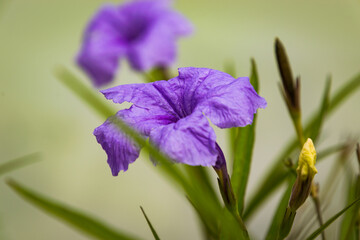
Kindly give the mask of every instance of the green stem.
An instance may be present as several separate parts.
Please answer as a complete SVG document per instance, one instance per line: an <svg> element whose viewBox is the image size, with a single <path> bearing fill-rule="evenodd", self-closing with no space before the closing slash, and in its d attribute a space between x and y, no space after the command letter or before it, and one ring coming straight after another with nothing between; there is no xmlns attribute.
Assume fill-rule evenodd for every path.
<svg viewBox="0 0 360 240"><path fill-rule="evenodd" d="M304 143L305 143L305 139L303 131L301 117L301 113L299 112L294 111L290 111L291 117L297 134L300 146L301 149Z"/></svg>
<svg viewBox="0 0 360 240"><path fill-rule="evenodd" d="M247 231L245 225L238 211L237 199L236 199L231 183L226 167L226 165L224 165L220 168L214 168L219 178L218 179L219 188L225 205L226 207L229 211L235 218L238 222L242 230L246 231L247 234Z"/></svg>
<svg viewBox="0 0 360 240"><path fill-rule="evenodd" d="M285 212L283 220L281 224L280 230L278 238L278 240L281 240L288 236L288 233L289 235L291 229L296 215L296 211L293 210L289 207L287 207Z"/></svg>
<svg viewBox="0 0 360 240"><path fill-rule="evenodd" d="M171 78L169 70L167 67L156 67L151 70L152 71L147 72L143 72L143 76L145 80L145 82L153 82L161 80L168 80Z"/></svg>

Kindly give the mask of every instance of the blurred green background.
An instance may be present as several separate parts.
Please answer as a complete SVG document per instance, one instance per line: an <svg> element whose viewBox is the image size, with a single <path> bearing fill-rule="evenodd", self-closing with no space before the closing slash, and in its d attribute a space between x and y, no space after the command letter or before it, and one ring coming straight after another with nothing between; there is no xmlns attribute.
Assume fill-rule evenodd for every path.
<svg viewBox="0 0 360 240"><path fill-rule="evenodd" d="M196 217L184 196L178 193L144 156L129 167L129 171L113 178L106 163L106 155L93 137L92 130L104 121L75 96L54 77L54 69L59 65L65 65L85 79L85 75L74 65L74 57L78 51L83 30L88 20L104 1L96 0L0 0L0 163L33 152L43 152L43 161L21 169L8 175L33 189L99 217L114 226L149 240L152 236L138 206L142 205L163 239L200 239L200 231ZM302 106L305 119L319 105L326 76L331 73L333 77L332 91L360 71L360 1L350 0L309 1L261 0L250 1L230 0L177 0L174 7L192 21L196 31L192 36L179 42L178 62L172 67L197 66L222 70L225 61L235 60L238 76L249 76L250 58L254 57L258 64L260 80L260 93L268 102L268 107L258 115L257 138L248 192L252 190L277 153L294 133L286 108L279 93L278 85L279 79L273 51L274 38L279 37L286 46L295 75L300 74L302 79ZM30 205L17 196L1 180L0 187L0 239L88 239L82 235ZM360 92L356 92L327 122L322 136L320 149L345 139L350 135L358 136L360 132ZM281 195L277 194L250 222L249 228L256 238L262 238L272 216L274 206ZM130 70L124 61L114 84L141 82L143 78ZM316 181L324 180L331 159L320 164ZM218 142L226 150L226 131L217 129Z"/></svg>

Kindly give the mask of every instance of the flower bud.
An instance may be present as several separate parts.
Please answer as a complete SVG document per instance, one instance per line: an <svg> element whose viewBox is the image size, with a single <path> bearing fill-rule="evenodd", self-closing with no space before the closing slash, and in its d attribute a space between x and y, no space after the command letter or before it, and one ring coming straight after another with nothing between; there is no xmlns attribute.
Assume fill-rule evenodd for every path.
<svg viewBox="0 0 360 240"><path fill-rule="evenodd" d="M297 177L294 185L292 189L292 192L289 203L289 207L294 211L295 211L304 203L308 196L310 192L313 179L318 170L315 168L316 156L316 151L312 141L309 137L303 146L300 154L298 163L297 172Z"/></svg>
<svg viewBox="0 0 360 240"><path fill-rule="evenodd" d="M284 46L280 40L276 37L275 44L275 51L278 67L281 77L282 83L281 90L287 105L291 114L298 114L300 111L300 78L298 77L294 80L289 60Z"/></svg>

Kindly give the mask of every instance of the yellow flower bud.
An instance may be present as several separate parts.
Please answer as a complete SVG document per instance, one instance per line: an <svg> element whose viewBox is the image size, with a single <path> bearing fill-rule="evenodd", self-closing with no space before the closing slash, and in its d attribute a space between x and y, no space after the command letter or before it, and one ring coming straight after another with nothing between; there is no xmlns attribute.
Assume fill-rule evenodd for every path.
<svg viewBox="0 0 360 240"><path fill-rule="evenodd" d="M292 211L296 211L305 201L309 195L311 188L312 182L314 177L318 170L315 168L316 156L316 151L312 141L309 137L303 146L303 147L299 156L298 166L297 171L297 177L292 189L292 193L289 202L289 207Z"/></svg>
<svg viewBox="0 0 360 240"><path fill-rule="evenodd" d="M302 180L304 180L308 178L312 179L317 172L317 169L315 168L316 158L316 151L313 142L309 137L303 146L303 147L299 156L298 166L297 171L298 175L300 175Z"/></svg>

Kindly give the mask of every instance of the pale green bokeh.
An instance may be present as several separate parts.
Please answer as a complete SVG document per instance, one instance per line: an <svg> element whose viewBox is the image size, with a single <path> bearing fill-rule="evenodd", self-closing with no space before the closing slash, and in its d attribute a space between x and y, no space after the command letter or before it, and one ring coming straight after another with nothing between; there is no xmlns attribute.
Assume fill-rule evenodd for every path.
<svg viewBox="0 0 360 240"><path fill-rule="evenodd" d="M86 23L103 1L87 0L7 0L4 5L0 0L0 53L0 150L1 162L37 151L43 152L44 161L14 172L11 176L30 187L101 218L112 225L151 240L151 234L138 206L143 206L162 239L196 239L201 236L194 213L183 195L178 193L159 173L145 157L130 166L129 171L113 178L106 163L105 154L92 135L93 129L104 121L54 78L53 72L55 67L60 64L68 66L81 76L85 77L72 63L79 48L82 32ZM305 118L319 105L327 73L331 73L333 77L333 91L345 81L360 71L360 1L351 0L309 1L292 1L178 0L174 6L192 21L196 30L193 36L180 41L178 63L173 67L194 66L221 69L225 60L235 60L239 77L249 75L250 57L254 57L258 64L261 94L268 100L268 107L259 113L256 145L248 190L252 190L278 151L294 132L284 104L278 90L279 77L274 59L273 42L275 37L279 37L287 48L294 74L300 74L302 79L302 105ZM0 183L0 239L87 239L80 234L29 205L13 193L5 184ZM326 123L322 146L335 143L350 134L360 134L360 93L358 92ZM272 216L275 199L250 223L250 230L259 239L265 231ZM127 64L123 63L115 84L141 82L141 76L130 71ZM225 130L217 130L219 142L226 149ZM318 167L319 173L315 179L323 179L328 168L325 164Z"/></svg>

